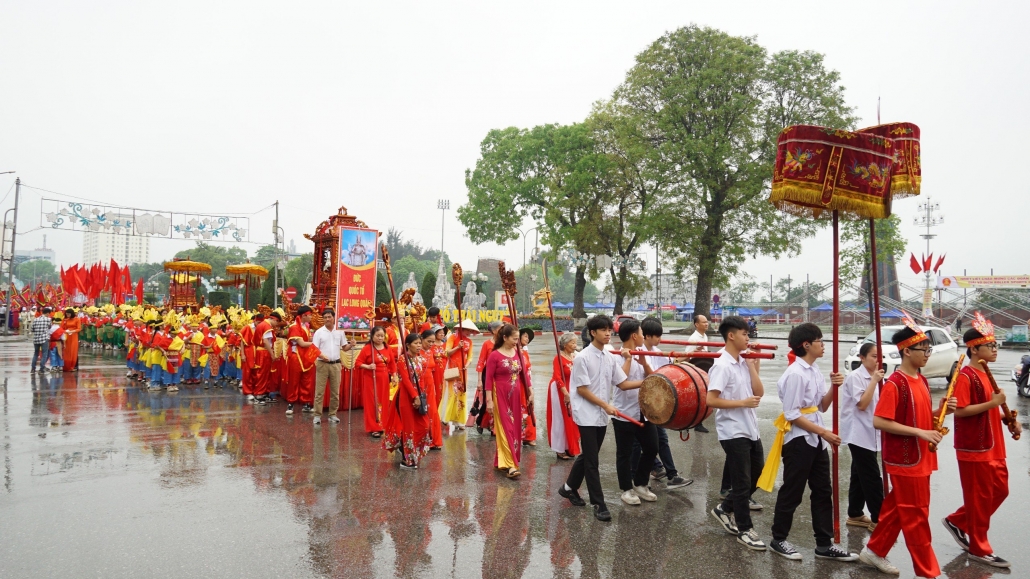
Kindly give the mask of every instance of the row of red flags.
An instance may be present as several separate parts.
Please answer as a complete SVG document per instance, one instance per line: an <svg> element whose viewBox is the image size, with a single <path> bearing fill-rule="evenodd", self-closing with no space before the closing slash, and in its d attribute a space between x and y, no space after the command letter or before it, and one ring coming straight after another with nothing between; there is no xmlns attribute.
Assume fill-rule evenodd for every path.
<svg viewBox="0 0 1030 579"><path fill-rule="evenodd" d="M931 265L933 262L933 254L926 256L921 254L922 262L916 259L913 252L910 256L910 266L914 273L918 274L922 272L927 272L931 270ZM932 266L932 271L936 274L939 269L943 264L946 254L939 257L936 263Z"/></svg>
<svg viewBox="0 0 1030 579"><path fill-rule="evenodd" d="M83 295L89 301L97 299L102 292L111 292L113 304L118 305L124 303L125 294L134 293L138 304L143 302L143 278L138 279L134 288L128 264L122 268L113 258L108 265L94 264L87 268L77 264L68 269L61 268L60 277L64 293L69 296L73 296L78 293Z"/></svg>

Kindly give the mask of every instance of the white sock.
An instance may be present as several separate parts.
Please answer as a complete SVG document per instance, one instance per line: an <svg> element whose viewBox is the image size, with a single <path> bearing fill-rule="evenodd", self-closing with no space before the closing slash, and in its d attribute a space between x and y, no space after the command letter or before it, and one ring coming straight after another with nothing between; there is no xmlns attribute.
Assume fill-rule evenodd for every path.
<svg viewBox="0 0 1030 579"><path fill-rule="evenodd" d="M570 492L572 491L571 486L570 488L566 482L563 486L564 490L568 492Z"/></svg>

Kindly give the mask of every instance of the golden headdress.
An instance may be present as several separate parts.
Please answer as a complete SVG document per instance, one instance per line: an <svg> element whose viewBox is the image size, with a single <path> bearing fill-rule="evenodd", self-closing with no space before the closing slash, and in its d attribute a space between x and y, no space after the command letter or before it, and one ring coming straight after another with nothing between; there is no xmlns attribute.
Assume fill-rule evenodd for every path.
<svg viewBox="0 0 1030 579"><path fill-rule="evenodd" d="M981 334L981 337L965 342L967 348L972 348L984 344L992 342L996 342L995 329L993 323L987 319L978 311L974 313L974 319L971 327Z"/></svg>

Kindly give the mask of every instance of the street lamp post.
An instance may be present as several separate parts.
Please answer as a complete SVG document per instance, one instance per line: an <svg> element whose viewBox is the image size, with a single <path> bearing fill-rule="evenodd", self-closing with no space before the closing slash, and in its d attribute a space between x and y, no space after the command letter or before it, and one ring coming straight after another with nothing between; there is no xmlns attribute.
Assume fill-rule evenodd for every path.
<svg viewBox="0 0 1030 579"><path fill-rule="evenodd" d="M438 209L441 210L441 257L444 252L444 235L445 215L445 211L450 209L450 200L440 199L438 201Z"/></svg>
<svg viewBox="0 0 1030 579"><path fill-rule="evenodd" d="M526 242L527 236L529 232L537 231L537 234L535 238L535 254L538 249L538 228L539 227L535 226L523 232L520 228L516 228L520 233L522 235L524 244L523 253L523 273L525 276L526 260ZM527 294L526 297L526 303L528 304L529 297L527 292L522 292Z"/></svg>

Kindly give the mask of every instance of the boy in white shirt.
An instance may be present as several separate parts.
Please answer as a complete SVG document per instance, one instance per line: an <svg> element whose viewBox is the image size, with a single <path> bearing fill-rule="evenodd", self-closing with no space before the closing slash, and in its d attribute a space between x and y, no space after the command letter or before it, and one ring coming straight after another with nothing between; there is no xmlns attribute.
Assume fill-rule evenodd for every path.
<svg viewBox="0 0 1030 579"><path fill-rule="evenodd" d="M784 471L784 479L777 498L772 529L773 541L769 544L772 551L788 559L801 560L802 556L787 539L792 526L793 514L802 501L806 485L811 488L812 524L817 546L815 552L816 558L848 562L857 560L859 556L833 545L831 462L827 452L828 444L840 445L840 437L823 426L822 415L833 401L834 390L828 387L815 361L824 355L824 345L820 328L813 323L803 323L792 329L788 337L788 344L797 357L796 363L790 365L777 383L778 393L782 403L783 412L778 422L787 421L789 425L781 440ZM772 473L763 472L762 488L770 491L779 462L769 461L767 467ZM843 383L843 375L834 372L830 377L834 388Z"/></svg>
<svg viewBox="0 0 1030 579"><path fill-rule="evenodd" d="M758 359L745 359L740 355L746 351L749 342L747 323L740 316L730 316L723 319L719 331L726 344L709 372L709 383L706 401L708 406L716 409L715 420L718 438L726 454L726 468L730 475L732 490L711 512L727 532L737 536L740 543L753 550L763 551L767 548L754 531L750 513L749 499L756 487L757 478L764 465L764 454L758 428L756 410L765 391L759 375Z"/></svg>
<svg viewBox="0 0 1030 579"><path fill-rule="evenodd" d="M877 346L872 343L863 343L859 351L861 363L844 381L840 394L841 439L843 444L847 444L852 456L850 477L847 525L875 530L881 506L884 499L882 479L877 454L881 446L881 435L873 426L873 416L878 400L878 385L884 376L884 370L877 368ZM869 516L865 516L864 507L869 509Z"/></svg>
<svg viewBox="0 0 1030 579"><path fill-rule="evenodd" d="M575 359L570 376L570 397L573 419L579 428L581 439L581 453L576 459L565 484L558 489L558 494L567 499L575 506L585 506L586 502L577 493L585 478L595 516L598 520L606 522L612 519L605 502L599 474L598 454L606 432L609 416L617 415L617 409L610 403L616 388L639 388L640 382L629 382L619 363L619 358L605 351L605 346L609 343L613 327L612 320L603 314L589 319L583 334L592 339ZM631 357L626 349L623 355L624 359Z"/></svg>
<svg viewBox="0 0 1030 579"><path fill-rule="evenodd" d="M616 469L623 502L630 505L639 505L641 500L653 502L658 498L647 487L653 462L658 452L658 434L654 424L644 420L639 403L639 388L644 378L652 372L645 356L639 356L637 360L626 357L621 369L628 375L628 380L619 385L613 396L613 404L622 414L641 421L643 425L639 427L618 416L614 418L613 426L616 442ZM639 321L625 320L620 324L619 333L624 353L642 348L645 342ZM641 455L635 469L631 467L631 459L634 443L641 446Z"/></svg>

